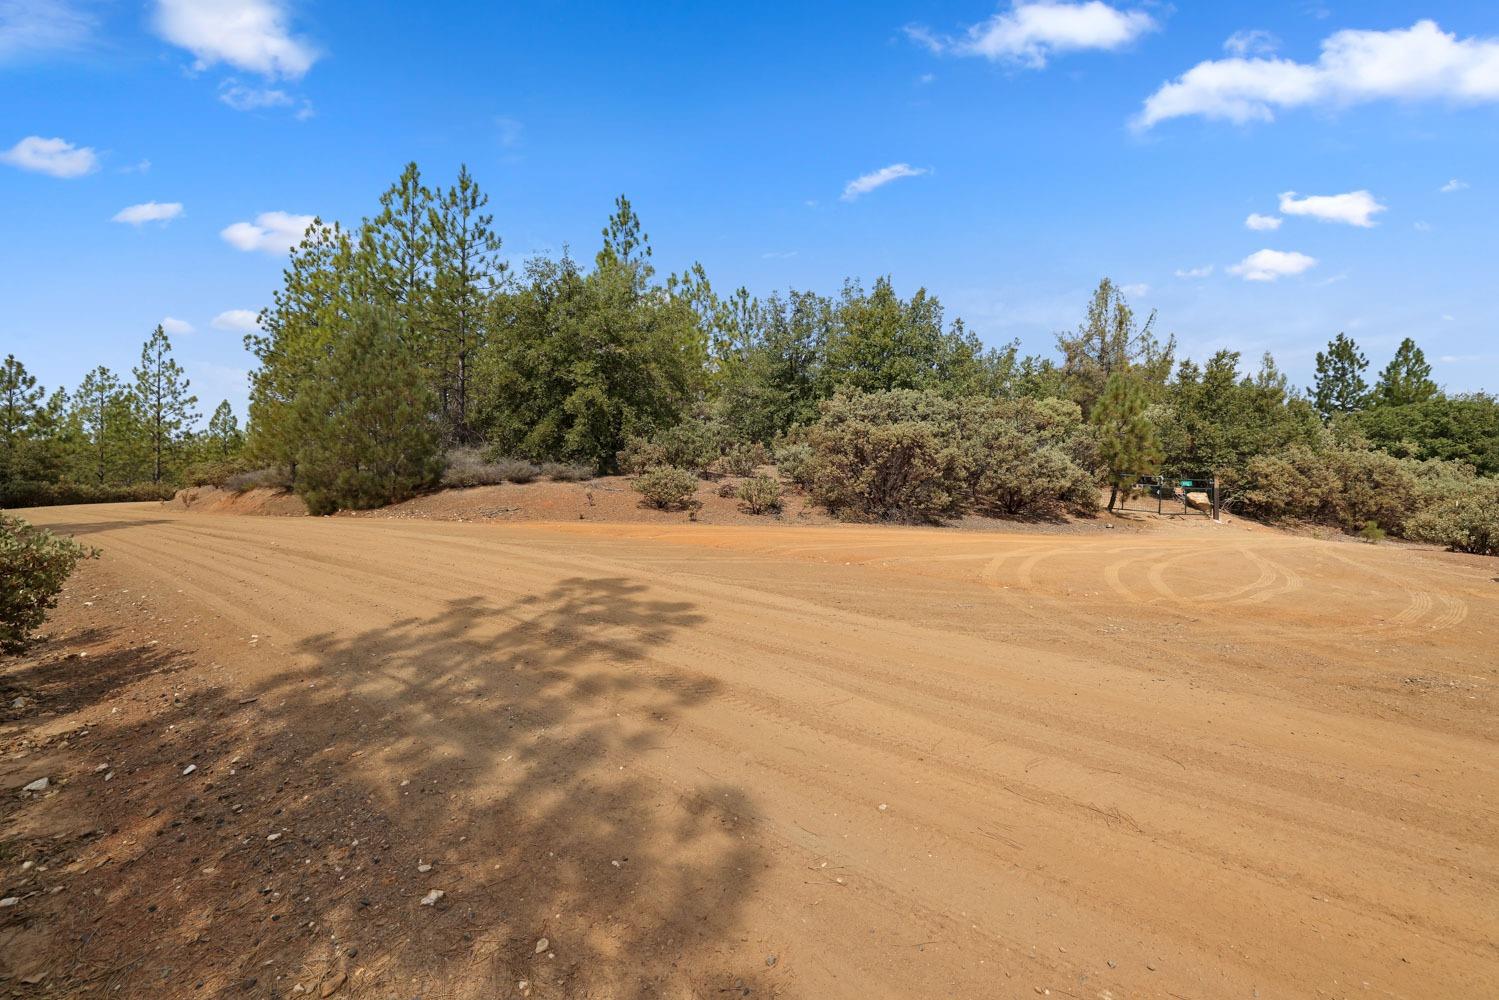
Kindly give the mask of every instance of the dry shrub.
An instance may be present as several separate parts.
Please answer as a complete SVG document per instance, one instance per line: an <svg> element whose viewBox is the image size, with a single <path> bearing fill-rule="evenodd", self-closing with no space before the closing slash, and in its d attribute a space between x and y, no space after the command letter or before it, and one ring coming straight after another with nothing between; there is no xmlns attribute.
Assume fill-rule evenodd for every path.
<svg viewBox="0 0 1499 1000"><path fill-rule="evenodd" d="M750 513L757 515L779 510L781 505L781 487L778 480L767 476L757 476L745 480L739 485L738 496L746 505Z"/></svg>
<svg viewBox="0 0 1499 1000"><path fill-rule="evenodd" d="M690 471L667 466L663 466L648 470L635 478L633 488L642 495L649 505L663 510L688 507L696 492L698 478Z"/></svg>
<svg viewBox="0 0 1499 1000"><path fill-rule="evenodd" d="M239 473L228 477L223 484L223 488L235 493L243 493L254 489L265 488L283 490L289 490L292 486L292 478L286 470L276 467L270 467Z"/></svg>

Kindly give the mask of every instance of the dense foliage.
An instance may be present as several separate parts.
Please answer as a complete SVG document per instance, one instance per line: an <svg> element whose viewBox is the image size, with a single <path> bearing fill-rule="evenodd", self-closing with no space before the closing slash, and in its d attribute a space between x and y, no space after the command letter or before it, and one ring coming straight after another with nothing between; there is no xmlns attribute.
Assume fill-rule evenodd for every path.
<svg viewBox="0 0 1499 1000"><path fill-rule="evenodd" d="M22 520L0 514L0 653L12 654L24 651L34 641L33 632L42 624L46 612L55 606L57 596L79 560L97 555L95 551L72 540L35 527Z"/></svg>
<svg viewBox="0 0 1499 1000"><path fill-rule="evenodd" d="M97 367L71 392L46 392L13 356L0 367L0 504L161 494L179 483L287 484L321 511L383 503L439 483L470 485L621 471L646 478L647 502L681 505L689 477L773 475L844 518L933 521L969 513L1045 518L1095 507L1098 486L1126 487L1141 473L1217 474L1232 510L1440 540L1459 548L1483 548L1491 477L1499 472L1499 402L1487 395L1444 395L1419 347L1407 337L1375 376L1360 346L1341 332L1317 355L1314 385L1293 388L1268 354L1249 372L1231 349L1194 362L1107 278L1090 295L1077 328L1057 334L1054 356L1022 356L1014 343L988 349L925 288L902 297L891 278L846 282L833 296L796 288L764 297L715 291L701 265L658 276L652 245L630 201L618 197L591 259L537 257L510 268L485 195L465 168L447 188L431 186L412 163L355 227L315 222L290 254L280 287L245 345L255 356L247 430L222 403L204 426L164 331L154 330L129 381ZM757 481L755 506L772 491Z"/></svg>

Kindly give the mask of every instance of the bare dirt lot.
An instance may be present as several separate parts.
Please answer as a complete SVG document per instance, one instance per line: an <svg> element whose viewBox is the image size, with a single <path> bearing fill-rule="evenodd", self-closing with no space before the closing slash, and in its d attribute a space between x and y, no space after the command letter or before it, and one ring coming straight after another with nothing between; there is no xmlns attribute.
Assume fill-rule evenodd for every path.
<svg viewBox="0 0 1499 1000"><path fill-rule="evenodd" d="M1499 995L1499 561L1321 540L1198 519L1146 529L1048 534L792 525L461 523L401 519L229 517L136 504L32 510L23 515L104 550L75 576L50 627L54 638L0 674L0 896L0 987L21 996L689 997L1464 998Z"/></svg>

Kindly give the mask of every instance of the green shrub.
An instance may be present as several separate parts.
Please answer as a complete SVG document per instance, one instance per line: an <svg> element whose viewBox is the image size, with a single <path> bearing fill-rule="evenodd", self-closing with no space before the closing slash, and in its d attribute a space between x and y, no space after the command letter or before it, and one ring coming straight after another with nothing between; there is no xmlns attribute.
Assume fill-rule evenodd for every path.
<svg viewBox="0 0 1499 1000"><path fill-rule="evenodd" d="M592 469L585 465L574 463L544 462L540 467L540 475L555 481L564 482L582 482L592 479L594 474Z"/></svg>
<svg viewBox="0 0 1499 1000"><path fill-rule="evenodd" d="M1386 531L1377 524L1377 522L1371 520L1365 522L1359 533L1360 538L1364 541L1370 544L1376 544L1382 541L1386 538Z"/></svg>
<svg viewBox="0 0 1499 1000"><path fill-rule="evenodd" d="M648 470L635 478L633 488L642 494L647 503L659 509L687 508L696 492L698 477L688 470L665 466Z"/></svg>
<svg viewBox="0 0 1499 1000"><path fill-rule="evenodd" d="M774 450L774 458L778 473L797 486L808 488L810 484L810 468L813 451L808 444L798 441L787 441L776 446Z"/></svg>
<svg viewBox="0 0 1499 1000"><path fill-rule="evenodd" d="M40 507L61 505L169 500L175 495L176 486L154 483L103 486L95 484L68 482L45 482L21 480L0 484L0 508Z"/></svg>
<svg viewBox="0 0 1499 1000"><path fill-rule="evenodd" d="M0 652L11 654L22 652L34 642L33 632L43 623L47 611L55 606L57 595L79 560L98 556L97 550L31 525L20 519L0 515Z"/></svg>
<svg viewBox="0 0 1499 1000"><path fill-rule="evenodd" d="M1406 522L1405 535L1415 540L1443 545L1456 551L1499 556L1499 480L1487 478L1449 484L1439 495L1429 493L1424 507Z"/></svg>
<svg viewBox="0 0 1499 1000"><path fill-rule="evenodd" d="M1075 405L1042 406L1028 400L1010 401L982 399L949 400L929 392L904 390L862 395L839 394L824 404L822 420L805 432L809 454L797 472L807 480L813 497L841 519L931 522L970 511L1011 516L1054 517L1068 510L1091 511L1096 505L1095 476L1072 456L1092 453L1093 446ZM793 452L786 456L797 463L802 457Z"/></svg>
<svg viewBox="0 0 1499 1000"><path fill-rule="evenodd" d="M725 473L735 476L752 476L760 466L769 462L769 456L764 446L758 442L752 443L739 442L730 446L719 460L719 468Z"/></svg>
<svg viewBox="0 0 1499 1000"><path fill-rule="evenodd" d="M746 505L750 513L758 515L781 509L781 487L778 480L767 476L756 476L745 480L739 485L738 496Z"/></svg>
<svg viewBox="0 0 1499 1000"><path fill-rule="evenodd" d="M210 486L221 487L232 477L248 471L248 463L243 459L212 459L196 461L187 465L183 471L182 480L184 485L193 487Z"/></svg>
<svg viewBox="0 0 1499 1000"><path fill-rule="evenodd" d="M1407 518L1419 508L1422 491L1419 475L1421 463L1400 459L1382 452L1345 449L1314 450L1296 446L1277 456L1259 456L1248 462L1243 500L1246 511L1268 519L1289 519L1329 525L1354 533L1369 521L1389 533L1399 534Z"/></svg>
<svg viewBox="0 0 1499 1000"><path fill-rule="evenodd" d="M669 465L666 448L648 438L636 435L629 438L624 449L617 454L617 461L621 472L627 475L639 475L650 469Z"/></svg>

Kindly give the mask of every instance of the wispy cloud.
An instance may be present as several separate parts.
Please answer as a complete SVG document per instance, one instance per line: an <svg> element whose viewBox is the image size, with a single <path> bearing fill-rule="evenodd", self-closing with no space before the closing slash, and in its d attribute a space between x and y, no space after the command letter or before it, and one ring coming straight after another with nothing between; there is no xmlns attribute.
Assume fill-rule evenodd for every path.
<svg viewBox="0 0 1499 1000"><path fill-rule="evenodd" d="M1273 231L1279 229L1283 221L1280 217L1263 215L1258 213L1251 213L1246 219L1244 224L1248 229L1256 231Z"/></svg>
<svg viewBox="0 0 1499 1000"><path fill-rule="evenodd" d="M1228 268L1229 272L1250 281L1273 282L1282 277L1298 275L1316 266L1318 262L1315 258L1301 253L1263 249L1248 256L1238 264Z"/></svg>
<svg viewBox="0 0 1499 1000"><path fill-rule="evenodd" d="M167 315L160 321L160 325L165 333L171 336L187 335L196 331L191 323Z"/></svg>
<svg viewBox="0 0 1499 1000"><path fill-rule="evenodd" d="M148 222L167 222L180 216L184 206L180 203L159 203L152 201L126 207L112 217L112 221L139 226Z"/></svg>
<svg viewBox="0 0 1499 1000"><path fill-rule="evenodd" d="M1386 206L1379 203L1368 190L1361 190L1335 195L1298 197L1295 191L1281 193L1279 203L1279 210L1285 215L1308 216L1324 222L1333 222L1368 228L1376 224L1373 219L1374 215L1387 210Z"/></svg>
<svg viewBox="0 0 1499 1000"><path fill-rule="evenodd" d="M1260 29L1238 30L1224 42L1223 49L1235 57L1262 56L1273 54L1278 48L1280 41L1273 33Z"/></svg>
<svg viewBox="0 0 1499 1000"><path fill-rule="evenodd" d="M30 136L21 140L9 150L0 154L0 162L4 162L21 169L67 179L79 177L92 173L99 168L99 159L95 150L90 147L79 147L60 138L44 138L37 136Z"/></svg>
<svg viewBox="0 0 1499 1000"><path fill-rule="evenodd" d="M1113 50L1124 46L1157 27L1155 20L1142 10L1122 10L1100 1L1066 2L1059 0L1016 0L1008 11L1002 11L952 37L940 35L925 27L913 24L904 30L911 39L934 53L978 57L1040 69L1056 53L1084 50Z"/></svg>
<svg viewBox="0 0 1499 1000"><path fill-rule="evenodd" d="M901 179L921 176L930 173L930 168L915 168L906 163L896 163L865 174L847 183L841 196L842 201L852 201L885 185Z"/></svg>
<svg viewBox="0 0 1499 1000"><path fill-rule="evenodd" d="M16 62L53 53L73 51L85 47L92 38L97 26L97 18L77 4L66 0L0 0L0 64Z"/></svg>
<svg viewBox="0 0 1499 1000"><path fill-rule="evenodd" d="M1206 278L1212 274L1214 270L1214 265L1207 265L1201 267L1178 269L1174 272L1176 278L1193 280Z"/></svg>
<svg viewBox="0 0 1499 1000"><path fill-rule="evenodd" d="M1457 178L1453 178L1447 182L1439 189L1441 193L1454 193L1471 187L1467 182Z"/></svg>
<svg viewBox="0 0 1499 1000"><path fill-rule="evenodd" d="M1464 38L1442 31L1435 21L1421 20L1409 28L1386 31L1340 30L1323 41L1320 58L1314 63L1240 55L1202 62L1150 94L1133 124L1146 129L1169 119L1192 116L1236 122L1272 121L1277 110L1311 107L1336 107L1382 100L1445 100L1462 103L1499 101L1499 38Z"/></svg>
<svg viewBox="0 0 1499 1000"><path fill-rule="evenodd" d="M243 251L258 251L278 255L286 252L300 243L307 230L315 222L315 217L310 215L297 215L279 211L273 211L259 214L253 223L243 221L232 224L221 231L221 237L233 246Z"/></svg>

